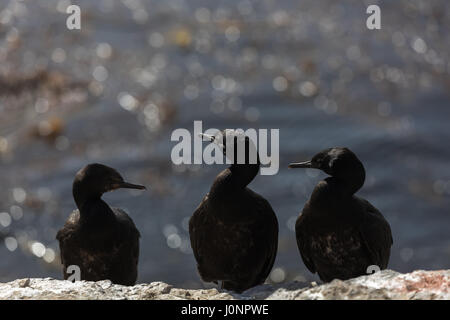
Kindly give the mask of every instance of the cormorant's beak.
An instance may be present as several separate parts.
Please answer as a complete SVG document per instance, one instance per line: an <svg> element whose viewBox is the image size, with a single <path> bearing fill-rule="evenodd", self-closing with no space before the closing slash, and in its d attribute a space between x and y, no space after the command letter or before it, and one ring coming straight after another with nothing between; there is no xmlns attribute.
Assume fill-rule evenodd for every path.
<svg viewBox="0 0 450 320"><path fill-rule="evenodd" d="M302 162L294 163L289 164L288 168L315 168L311 161L306 161Z"/></svg>
<svg viewBox="0 0 450 320"><path fill-rule="evenodd" d="M199 135L202 139L203 138L204 141L207 141L214 142L215 138L214 136L202 133L199 133Z"/></svg>
<svg viewBox="0 0 450 320"><path fill-rule="evenodd" d="M131 189L146 190L146 187L141 185L133 184L126 182L121 182L113 185L113 187L114 189L125 188Z"/></svg>
<svg viewBox="0 0 450 320"><path fill-rule="evenodd" d="M210 135L202 133L199 133L199 135L204 141L208 141L213 143L220 147L223 151L225 148L225 147L222 141L221 135L217 136Z"/></svg>

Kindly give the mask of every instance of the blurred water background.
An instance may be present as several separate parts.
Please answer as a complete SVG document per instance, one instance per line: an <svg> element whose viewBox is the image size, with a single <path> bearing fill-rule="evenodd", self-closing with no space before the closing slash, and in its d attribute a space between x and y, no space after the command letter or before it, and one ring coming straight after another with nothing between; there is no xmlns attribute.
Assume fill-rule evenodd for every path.
<svg viewBox="0 0 450 320"><path fill-rule="evenodd" d="M193 288L202 287L190 247L187 227L188 219L208 190L217 173L225 167L201 165L173 166L170 159L172 131L177 128L193 129L193 120L203 120L203 128L280 128L280 172L274 176L258 176L249 187L268 199L278 216L280 228L279 251L269 282L319 280L306 270L298 253L294 233L295 220L317 181L326 175L315 171L287 170L287 163L307 159L321 149L333 146L348 146L358 155L366 166L367 180L359 195L368 199L384 214L392 227L394 241L389 268L403 272L419 269L450 268L450 148L449 111L450 93L450 7L447 0L410 1L311 0L293 1L268 0L198 1L170 0L160 1L118 0L72 1L82 9L82 30L69 31L66 27L66 9L70 1L41 0L19 1L1 0L0 9L0 282L26 277L62 277L56 233L75 206L71 193L71 185L75 172L89 162L100 162L116 168L130 181L150 186L147 192L118 191L104 196L108 204L128 209L142 235L138 282L164 281L176 285ZM382 30L371 31L366 28L366 9L369 4L381 5Z"/></svg>

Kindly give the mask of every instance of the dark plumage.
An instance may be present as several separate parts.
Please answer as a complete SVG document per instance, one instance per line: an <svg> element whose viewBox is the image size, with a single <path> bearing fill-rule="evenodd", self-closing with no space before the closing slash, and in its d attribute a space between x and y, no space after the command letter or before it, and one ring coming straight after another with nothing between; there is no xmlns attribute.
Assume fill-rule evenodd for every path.
<svg viewBox="0 0 450 320"><path fill-rule="evenodd" d="M289 168L317 168L332 176L318 182L309 200L305 205L301 214L296 221L296 237L299 250L304 263L311 272L317 273L322 281L328 282L336 278L343 280L367 274L367 268L371 265L376 265L381 269L385 269L388 264L391 246L393 242L390 226L379 211L366 200L353 195L363 186L365 178L365 171L362 164L353 152L346 148L331 148L316 154L311 161L290 164Z"/></svg>
<svg viewBox="0 0 450 320"><path fill-rule="evenodd" d="M207 282L215 282L222 281L222 287L226 289L241 292L254 286L264 283L271 270L276 256L278 237L278 224L276 216L268 200L246 187L258 173L260 165L255 146L248 137L231 130L226 130L215 136L202 135L220 146L226 156L227 145L233 144L235 148L233 164L217 176L209 192L204 198L189 221L189 229L191 244L197 263L199 273L202 279ZM238 141L245 144L245 161L238 165L236 147ZM255 155L254 162L250 155Z"/></svg>
<svg viewBox="0 0 450 320"><path fill-rule="evenodd" d="M98 164L90 164L82 169L76 174L73 184L73 195L78 209L71 213L63 228L59 230L56 237L59 242L65 280L71 275L66 272L68 266L73 265L79 266L81 273L81 280L95 281L108 279L117 284L128 285L134 285L137 278L137 267L139 255L139 240L140 234L132 220L122 209L109 207L101 198L103 193L121 188L146 189L142 186L126 183L117 171L104 165Z"/></svg>

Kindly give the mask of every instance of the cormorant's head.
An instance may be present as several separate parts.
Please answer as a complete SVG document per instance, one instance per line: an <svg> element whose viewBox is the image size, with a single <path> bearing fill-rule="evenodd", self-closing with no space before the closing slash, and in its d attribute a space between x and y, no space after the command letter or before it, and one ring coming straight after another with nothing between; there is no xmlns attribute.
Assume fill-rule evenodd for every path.
<svg viewBox="0 0 450 320"><path fill-rule="evenodd" d="M79 200L84 201L92 197L100 197L103 193L121 188L138 189L142 190L146 189L145 186L125 182L121 175L114 169L101 164L94 163L86 166L77 172L73 184L73 195L78 205Z"/></svg>
<svg viewBox="0 0 450 320"><path fill-rule="evenodd" d="M223 153L228 159L233 161L233 165L238 164L259 164L259 158L256 146L252 139L245 135L245 133L241 130L226 129L216 133L215 135L210 135L202 133L200 135L204 140L212 142L219 146Z"/></svg>
<svg viewBox="0 0 450 320"><path fill-rule="evenodd" d="M323 150L314 156L311 160L303 162L289 164L289 168L314 168L319 169L332 176L344 178L354 175L365 175L364 167L360 161L352 151L344 147L336 147Z"/></svg>

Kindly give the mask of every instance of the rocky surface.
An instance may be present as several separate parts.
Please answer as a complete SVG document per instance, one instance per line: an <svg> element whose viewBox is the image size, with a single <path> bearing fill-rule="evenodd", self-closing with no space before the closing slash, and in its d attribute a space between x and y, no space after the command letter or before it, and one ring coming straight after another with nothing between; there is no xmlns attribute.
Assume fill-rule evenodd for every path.
<svg viewBox="0 0 450 320"><path fill-rule="evenodd" d="M0 299L154 299L191 299L195 300L204 299L338 299L450 299L450 270L425 271L421 270L406 274L402 274L391 270L385 270L374 274L345 281L335 280L327 284L318 285L314 283L305 286L305 283L295 282L276 286L270 285L262 285L251 289L240 295L215 289L208 289L190 290L175 288L170 285L160 282L155 282L148 284L139 284L132 287L113 285L110 281L88 282L82 281L73 283L49 278L41 279L20 279L8 283L0 284Z"/></svg>

